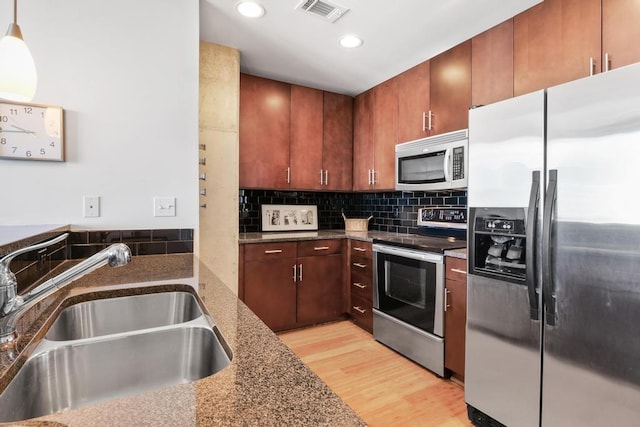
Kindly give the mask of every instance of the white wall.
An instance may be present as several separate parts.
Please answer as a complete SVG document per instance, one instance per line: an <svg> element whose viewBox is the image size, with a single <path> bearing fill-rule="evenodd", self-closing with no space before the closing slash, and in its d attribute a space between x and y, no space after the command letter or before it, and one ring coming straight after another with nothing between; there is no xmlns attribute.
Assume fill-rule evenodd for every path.
<svg viewBox="0 0 640 427"><path fill-rule="evenodd" d="M39 81L34 103L60 105L65 109L66 159L65 163L0 160L0 225L55 223L71 224L74 229L161 228L198 228L198 86L199 36L198 0L20 0L18 4L18 22L36 63ZM178 216L153 218L152 202L153 196L176 196ZM97 195L101 197L101 218L83 218L82 195ZM0 3L0 30L3 35L12 17L12 1Z"/></svg>

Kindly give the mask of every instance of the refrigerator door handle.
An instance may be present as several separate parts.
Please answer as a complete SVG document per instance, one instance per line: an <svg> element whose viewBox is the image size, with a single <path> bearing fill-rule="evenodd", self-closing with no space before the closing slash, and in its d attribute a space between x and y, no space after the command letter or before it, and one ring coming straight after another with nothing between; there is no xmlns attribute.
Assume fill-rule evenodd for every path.
<svg viewBox="0 0 640 427"><path fill-rule="evenodd" d="M556 315L555 298L554 294L555 290L555 286L553 282L551 250L552 219L557 193L557 170L549 170L549 183L545 200L543 223L542 251L543 257L542 261L543 279L543 294L546 312L545 320L548 325L552 326L556 326Z"/></svg>
<svg viewBox="0 0 640 427"><path fill-rule="evenodd" d="M540 320L539 311L538 298L536 292L535 246L536 230L538 206L540 193L540 171L532 171L532 180L528 211L526 231L526 282L528 290L528 294L530 309L530 320Z"/></svg>

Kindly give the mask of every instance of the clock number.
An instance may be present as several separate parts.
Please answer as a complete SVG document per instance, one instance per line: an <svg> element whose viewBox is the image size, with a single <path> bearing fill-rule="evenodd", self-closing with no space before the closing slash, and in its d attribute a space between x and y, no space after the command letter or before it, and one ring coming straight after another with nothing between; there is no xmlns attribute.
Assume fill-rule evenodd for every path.
<svg viewBox="0 0 640 427"><path fill-rule="evenodd" d="M18 110L17 109L13 109L13 108L9 110L11 115L15 115L18 114Z"/></svg>
<svg viewBox="0 0 640 427"><path fill-rule="evenodd" d="M32 157L32 152L29 150L27 150L26 153L25 153L27 157Z"/></svg>
<svg viewBox="0 0 640 427"><path fill-rule="evenodd" d="M5 145L7 142L6 138L0 138L0 144Z"/></svg>
<svg viewBox="0 0 640 427"><path fill-rule="evenodd" d="M8 123L8 116L3 115L1 116L0 117L0 122L6 123L7 121Z"/></svg>
<svg viewBox="0 0 640 427"><path fill-rule="evenodd" d="M16 146L11 147L12 149L12 153L16 153L18 147Z"/></svg>
<svg viewBox="0 0 640 427"><path fill-rule="evenodd" d="M32 114L32 107L24 107L24 112L27 114Z"/></svg>
<svg viewBox="0 0 640 427"><path fill-rule="evenodd" d="M43 148L40 149L40 154L43 155L47 154L46 153L45 149Z"/></svg>
<svg viewBox="0 0 640 427"><path fill-rule="evenodd" d="M49 144L51 147L55 147L55 141L53 141Z"/></svg>

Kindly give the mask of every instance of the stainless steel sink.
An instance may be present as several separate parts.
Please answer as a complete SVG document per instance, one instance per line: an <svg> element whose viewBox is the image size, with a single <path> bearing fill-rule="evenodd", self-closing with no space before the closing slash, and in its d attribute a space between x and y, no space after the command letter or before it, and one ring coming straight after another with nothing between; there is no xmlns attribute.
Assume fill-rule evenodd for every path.
<svg viewBox="0 0 640 427"><path fill-rule="evenodd" d="M88 405L94 403L173 385L194 381L214 374L227 366L231 362L232 354L211 318L200 311L198 303L193 294L172 292L166 294L147 294L137 301L144 301L158 311L166 310L167 306L152 306L152 301L174 301L176 306L187 307L188 315L170 315L171 319L188 319L199 313L195 318L182 323L174 322L150 321L146 318L124 322L124 327L114 328L61 328L62 332L51 333L53 337L64 341L49 340L49 334L42 340L0 396L0 422L14 422ZM79 309L79 313L102 311L105 306L106 313L124 316L121 312L110 312L110 300L99 300L95 306L89 305ZM98 335L86 334L75 329L101 331ZM71 309L65 316L76 316L72 306L64 311ZM121 308L131 303L127 300L122 306L120 300L114 303ZM81 314L77 322L85 322L85 317ZM190 307L189 297L193 298L194 307ZM149 298L153 295L160 295L159 299ZM147 327L159 323L166 323L160 326ZM82 338L69 340L74 335ZM110 334L109 330L121 330ZM174 314L181 310L175 309Z"/></svg>
<svg viewBox="0 0 640 427"><path fill-rule="evenodd" d="M66 308L60 314L46 334L46 339L54 341L74 340L162 326L177 324L189 321L201 316L202 312L193 294L186 292L164 292L132 296L102 299L79 303Z"/></svg>

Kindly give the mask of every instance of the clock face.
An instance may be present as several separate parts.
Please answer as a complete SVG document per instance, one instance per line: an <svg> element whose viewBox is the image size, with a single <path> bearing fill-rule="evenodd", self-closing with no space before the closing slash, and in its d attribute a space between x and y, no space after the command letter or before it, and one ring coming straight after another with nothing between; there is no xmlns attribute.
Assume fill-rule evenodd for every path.
<svg viewBox="0 0 640 427"><path fill-rule="evenodd" d="M9 159L64 161L64 142L63 109L59 107L33 104L0 101L0 158Z"/></svg>

